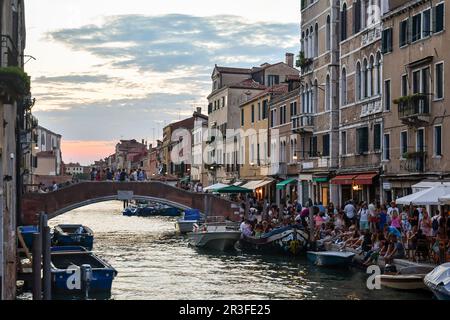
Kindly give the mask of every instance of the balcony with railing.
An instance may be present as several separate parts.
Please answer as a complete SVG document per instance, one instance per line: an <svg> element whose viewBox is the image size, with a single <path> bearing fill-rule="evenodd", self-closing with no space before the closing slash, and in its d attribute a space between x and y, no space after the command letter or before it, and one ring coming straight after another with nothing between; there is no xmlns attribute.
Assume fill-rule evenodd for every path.
<svg viewBox="0 0 450 320"><path fill-rule="evenodd" d="M401 97L393 101L398 105L398 112L399 118L403 124L410 126L421 126L430 122L430 99L429 94L423 94L421 93L408 96Z"/></svg>
<svg viewBox="0 0 450 320"><path fill-rule="evenodd" d="M299 134L312 133L314 130L314 116L311 114L300 114L302 115L293 116L291 120L291 123L292 131Z"/></svg>
<svg viewBox="0 0 450 320"><path fill-rule="evenodd" d="M407 172L414 173L418 173L425 172L426 170L426 166L427 152L425 151L417 151L413 152L408 152L402 155L402 159L400 161L400 169Z"/></svg>

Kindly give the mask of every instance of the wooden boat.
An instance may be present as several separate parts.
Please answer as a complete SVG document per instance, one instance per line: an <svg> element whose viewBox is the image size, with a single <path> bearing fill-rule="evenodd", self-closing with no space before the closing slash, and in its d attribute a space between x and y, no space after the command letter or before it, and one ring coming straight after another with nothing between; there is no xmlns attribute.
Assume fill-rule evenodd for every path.
<svg viewBox="0 0 450 320"><path fill-rule="evenodd" d="M236 226L230 226L224 223L220 223L218 224L206 224L199 228L199 230L188 233L189 243L194 246L200 248L205 248L220 251L225 251L233 249L236 243L241 237L241 232L237 230Z"/></svg>
<svg viewBox="0 0 450 320"><path fill-rule="evenodd" d="M308 251L307 256L308 260L316 265L320 266L331 267L349 267L351 264L356 253L350 252L330 251L316 252L312 251Z"/></svg>
<svg viewBox="0 0 450 320"><path fill-rule="evenodd" d="M425 276L424 281L425 285L430 289L439 300L450 300L450 263L444 263L436 268Z"/></svg>
<svg viewBox="0 0 450 320"><path fill-rule="evenodd" d="M413 290L426 289L424 281L425 274L408 274L404 275L400 274L393 275L385 274L383 275L377 275L375 279L379 280L382 286L394 289L403 290Z"/></svg>
<svg viewBox="0 0 450 320"><path fill-rule="evenodd" d="M52 249L51 258L52 288L53 292L58 293L70 293L74 295L89 293L107 293L111 291L113 279L117 276L117 271L110 265L99 257L83 248L76 249L75 247L69 247L67 251L60 247ZM88 270L87 276L82 275L82 269Z"/></svg>
<svg viewBox="0 0 450 320"><path fill-rule="evenodd" d="M86 248L91 251L93 247L93 238L94 240L93 231L89 228L82 225L61 224L54 228L53 241L54 246L81 246Z"/></svg>
<svg viewBox="0 0 450 320"><path fill-rule="evenodd" d="M247 236L243 234L239 242L239 247L245 251L255 251L265 253L278 253L292 255L296 255L307 250L309 236L307 232L305 232L303 227L298 225L294 225L292 226L288 226L276 229L259 237Z"/></svg>

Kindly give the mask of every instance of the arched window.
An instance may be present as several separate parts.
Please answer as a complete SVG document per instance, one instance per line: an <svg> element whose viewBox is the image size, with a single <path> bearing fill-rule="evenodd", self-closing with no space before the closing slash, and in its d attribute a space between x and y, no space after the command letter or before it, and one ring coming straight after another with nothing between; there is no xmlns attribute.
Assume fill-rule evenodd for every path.
<svg viewBox="0 0 450 320"><path fill-rule="evenodd" d="M369 97L368 96L368 64L367 59L364 59L363 66L363 98Z"/></svg>
<svg viewBox="0 0 450 320"><path fill-rule="evenodd" d="M356 79L356 100L361 100L362 93L361 78L362 72L361 70L361 66L360 62L357 62L356 71L356 75L355 73Z"/></svg>
<svg viewBox="0 0 450 320"><path fill-rule="evenodd" d="M357 33L361 30L361 0L356 0L353 4L353 9L354 31L353 29L355 35Z"/></svg>
<svg viewBox="0 0 450 320"><path fill-rule="evenodd" d="M331 76L327 75L326 80L325 97L325 110L328 111L330 110L330 100L331 94L330 77Z"/></svg>
<svg viewBox="0 0 450 320"><path fill-rule="evenodd" d="M314 84L314 97L313 104L312 108L311 113L313 113L317 112L318 100L318 83L317 79L315 79Z"/></svg>
<svg viewBox="0 0 450 320"><path fill-rule="evenodd" d="M347 7L346 3L344 3L342 8L341 15L341 41L347 39Z"/></svg>
<svg viewBox="0 0 450 320"><path fill-rule="evenodd" d="M305 33L303 30L301 38L301 51L305 52Z"/></svg>
<svg viewBox="0 0 450 320"><path fill-rule="evenodd" d="M341 80L342 78L341 91L341 105L343 106L347 104L347 77L346 70L344 67L342 70Z"/></svg>
<svg viewBox="0 0 450 320"><path fill-rule="evenodd" d="M315 101L316 97L315 92L315 88L311 82L310 84L311 100L310 105L310 109L311 113L313 113L315 108Z"/></svg>
<svg viewBox="0 0 450 320"><path fill-rule="evenodd" d="M372 55L370 56L369 69L369 83L368 96L370 97L374 95L375 89L374 90L375 85L374 64L375 66L374 60L374 56Z"/></svg>
<svg viewBox="0 0 450 320"><path fill-rule="evenodd" d="M330 50L331 46L331 24L330 17L328 14L326 22L326 50Z"/></svg>
<svg viewBox="0 0 450 320"><path fill-rule="evenodd" d="M314 47L314 42L313 35L314 37L313 30L313 26L311 26L310 29L310 40L309 38L310 45L310 49L309 47L310 53L310 57L314 58L314 51L313 53Z"/></svg>
<svg viewBox="0 0 450 320"><path fill-rule="evenodd" d="M315 56L316 58L319 54L318 43L318 36L319 32L318 29L318 25L316 22L315 26L314 37L314 48Z"/></svg>
<svg viewBox="0 0 450 320"><path fill-rule="evenodd" d="M305 95L304 87L302 85L301 91L302 107L303 114L304 113L308 112L305 110L307 110L306 108Z"/></svg>
<svg viewBox="0 0 450 320"><path fill-rule="evenodd" d="M306 58L307 58L311 57L309 55L309 29L306 30L305 45L305 49L304 54Z"/></svg>
<svg viewBox="0 0 450 320"><path fill-rule="evenodd" d="M306 84L305 91L305 96L306 110L309 111L310 109L310 94L308 84Z"/></svg>
<svg viewBox="0 0 450 320"><path fill-rule="evenodd" d="M381 53L379 52L377 52L376 57L376 94L381 94L381 84L382 80L381 71L381 63L382 65L381 58Z"/></svg>

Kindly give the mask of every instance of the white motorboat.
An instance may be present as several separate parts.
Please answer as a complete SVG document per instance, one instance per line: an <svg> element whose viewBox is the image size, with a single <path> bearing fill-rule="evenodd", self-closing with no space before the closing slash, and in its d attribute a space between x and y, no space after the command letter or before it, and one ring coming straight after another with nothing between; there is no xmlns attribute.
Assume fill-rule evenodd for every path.
<svg viewBox="0 0 450 320"><path fill-rule="evenodd" d="M316 265L320 266L335 267L348 267L352 263L355 253L350 252L330 251L316 252L312 251L308 251L307 256L308 260Z"/></svg>
<svg viewBox="0 0 450 320"><path fill-rule="evenodd" d="M202 217L199 211L197 210L186 210L181 218L179 218L175 224L176 229L178 233L184 234L195 231L194 230L194 226L200 222L201 220L202 222Z"/></svg>
<svg viewBox="0 0 450 320"><path fill-rule="evenodd" d="M222 224L206 224L195 231L188 233L189 241L190 244L197 247L211 249L220 251L224 251L234 249L235 243L241 238L241 233L236 227L221 223Z"/></svg>
<svg viewBox="0 0 450 320"><path fill-rule="evenodd" d="M413 290L426 289L426 287L423 280L426 274L404 274L406 275L401 274L391 275L386 274L384 275L377 275L376 277L380 282L382 286L389 288L401 290Z"/></svg>
<svg viewBox="0 0 450 320"><path fill-rule="evenodd" d="M424 281L425 285L430 289L439 300L450 300L450 263L444 263L436 268L425 276Z"/></svg>

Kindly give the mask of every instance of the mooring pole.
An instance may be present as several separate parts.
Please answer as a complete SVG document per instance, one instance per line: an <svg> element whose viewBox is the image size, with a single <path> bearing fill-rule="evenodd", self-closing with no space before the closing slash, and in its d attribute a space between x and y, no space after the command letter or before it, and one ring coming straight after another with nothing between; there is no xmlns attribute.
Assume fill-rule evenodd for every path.
<svg viewBox="0 0 450 320"><path fill-rule="evenodd" d="M33 295L33 300L42 300L42 283L41 274L42 252L42 238L40 233L33 233L32 237L33 241L32 258L32 263L33 285L32 291Z"/></svg>
<svg viewBox="0 0 450 320"><path fill-rule="evenodd" d="M51 240L50 227L46 226L42 230L43 240L42 242L43 246L43 251L42 249L43 255L43 300L51 300Z"/></svg>

